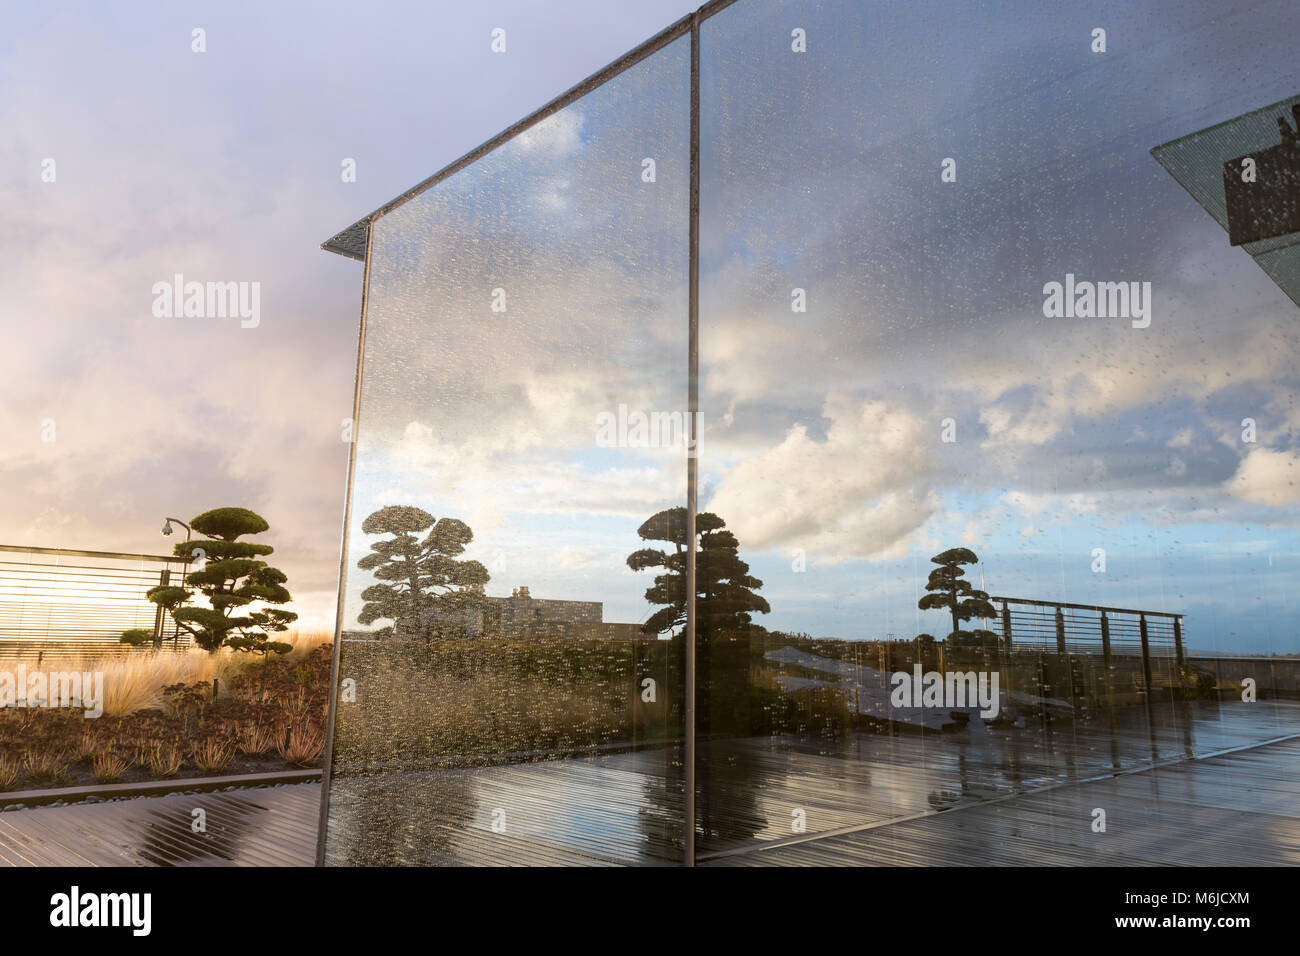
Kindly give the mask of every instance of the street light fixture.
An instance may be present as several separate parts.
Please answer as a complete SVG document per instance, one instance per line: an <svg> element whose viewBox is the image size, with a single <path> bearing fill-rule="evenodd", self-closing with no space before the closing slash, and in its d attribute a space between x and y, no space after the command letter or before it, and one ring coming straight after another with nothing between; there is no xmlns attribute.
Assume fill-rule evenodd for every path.
<svg viewBox="0 0 1300 956"><path fill-rule="evenodd" d="M187 533L186 539L187 543L191 538L192 530L189 525L184 522L174 518L165 518L165 522L161 530L162 535L166 536L170 536L174 530L171 526L171 522L175 522L185 528Z"/></svg>

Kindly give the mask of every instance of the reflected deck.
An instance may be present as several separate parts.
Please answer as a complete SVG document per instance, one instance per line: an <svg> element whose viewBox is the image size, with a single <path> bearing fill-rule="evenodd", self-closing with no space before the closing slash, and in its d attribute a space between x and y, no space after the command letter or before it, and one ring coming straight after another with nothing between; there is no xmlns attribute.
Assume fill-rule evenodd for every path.
<svg viewBox="0 0 1300 956"><path fill-rule="evenodd" d="M1097 778L1120 794L1136 792L1128 774L1158 762L1160 770L1130 776L1159 782L1162 796L1158 829L1178 828L1177 805L1196 807L1206 779L1222 774L1231 793L1233 768L1246 757L1186 764L1201 771L1176 778L1173 770L1191 757L1300 734L1300 702L1191 706L1175 720L1153 712L1153 732L1142 715L1129 726L1078 723L1010 732L987 731L982 727L958 734L893 736L868 734L833 740L782 738L714 741L700 746L698 818L700 861L739 862L734 857L792 839L792 813L802 811L809 837L873 825L910 826L922 833L923 825L904 822L919 816L937 822L949 811L983 806L1012 827L1023 804L1027 827L1037 819L1050 835L1075 828L1074 810L1062 794ZM405 861L427 865L608 865L665 864L680 861L681 771L660 750L462 770L333 779L335 829L327 860L336 865ZM1285 747L1274 751L1264 775L1300 787L1300 763ZM993 864L1006 854L1007 834L998 832L985 860ZM1188 814L1181 840L1194 842L1188 835L1207 823L1198 810ZM908 850L924 861L931 852L915 834ZM493 810L504 810L505 832L492 832ZM1130 825L1135 816L1123 809L1109 831ZM1292 860L1295 851L1280 837L1277 852ZM819 839L799 851L816 857ZM1046 838L1043 862L1049 862L1054 844ZM1104 853L1091 862L1109 862Z"/></svg>
<svg viewBox="0 0 1300 956"><path fill-rule="evenodd" d="M719 857L706 865L753 866L1050 866L1294 866L1300 863L1300 740L1292 739L1232 753L1015 797L1011 799L794 844ZM1106 809L1107 832L1091 832L1094 808Z"/></svg>

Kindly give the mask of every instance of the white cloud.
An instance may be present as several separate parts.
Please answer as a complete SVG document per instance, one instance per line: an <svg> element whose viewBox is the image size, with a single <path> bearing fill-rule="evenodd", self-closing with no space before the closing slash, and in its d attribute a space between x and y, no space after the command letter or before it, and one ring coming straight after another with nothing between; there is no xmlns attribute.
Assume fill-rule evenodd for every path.
<svg viewBox="0 0 1300 956"><path fill-rule="evenodd" d="M897 556L907 552L911 537L940 507L930 484L932 443L927 422L905 407L882 401L861 401L842 394L828 398L822 414L831 421L824 440L816 440L803 425L794 425L777 445L749 456L723 474L705 508L720 515L736 533L744 548L799 547L823 563L859 558Z"/></svg>
<svg viewBox="0 0 1300 956"><path fill-rule="evenodd" d="M527 151L544 151L563 156L577 151L580 147L584 119L581 109L573 106L555 113L526 130L517 137L515 141L520 149Z"/></svg>
<svg viewBox="0 0 1300 956"><path fill-rule="evenodd" d="M1280 507L1293 504L1300 500L1300 457L1294 453L1262 448L1253 449L1243 460L1234 475L1225 485L1225 489L1234 496L1248 502L1274 507Z"/></svg>

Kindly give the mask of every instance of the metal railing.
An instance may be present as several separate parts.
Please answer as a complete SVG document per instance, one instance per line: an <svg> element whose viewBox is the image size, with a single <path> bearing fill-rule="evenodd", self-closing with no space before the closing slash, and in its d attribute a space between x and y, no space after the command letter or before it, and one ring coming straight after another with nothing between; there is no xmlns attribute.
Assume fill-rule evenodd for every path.
<svg viewBox="0 0 1300 956"><path fill-rule="evenodd" d="M1060 653L1100 653L1107 659L1114 653L1140 653L1144 658L1152 656L1173 656L1180 667L1185 661L1181 614L1095 605L1088 605L994 596L988 600L1000 607L995 627L1004 649L1013 653L1017 647L1054 650Z"/></svg>
<svg viewBox="0 0 1300 956"><path fill-rule="evenodd" d="M144 597L149 589L162 584L183 583L187 563L176 557L140 554L0 545L0 655L9 656L35 651L50 654L101 652L125 649L119 642L123 630L148 628L154 635L153 646L188 646L190 640L163 611Z"/></svg>

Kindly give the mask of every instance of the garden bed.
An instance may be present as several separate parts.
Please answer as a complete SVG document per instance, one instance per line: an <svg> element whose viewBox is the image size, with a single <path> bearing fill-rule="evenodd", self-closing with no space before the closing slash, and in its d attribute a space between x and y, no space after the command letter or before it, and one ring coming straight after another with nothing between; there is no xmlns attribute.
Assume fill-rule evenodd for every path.
<svg viewBox="0 0 1300 956"><path fill-rule="evenodd" d="M169 683L151 696L161 704L89 718L80 710L44 708L0 708L0 794L20 791L153 781L174 781L183 788L185 780L247 774L265 774L320 766L323 754L330 665L330 645L320 644L306 651L267 660L236 659L236 664L221 668L224 679ZM170 663L160 659L157 672L166 675Z"/></svg>

